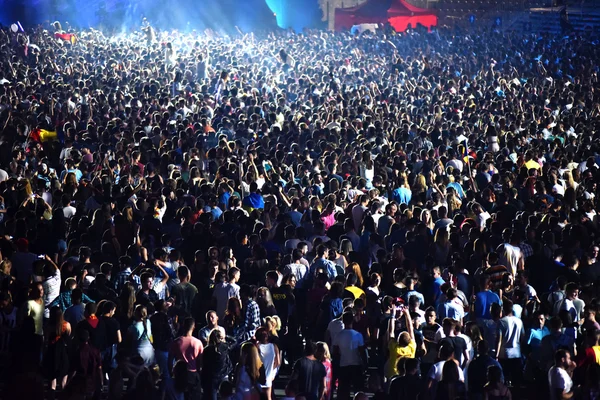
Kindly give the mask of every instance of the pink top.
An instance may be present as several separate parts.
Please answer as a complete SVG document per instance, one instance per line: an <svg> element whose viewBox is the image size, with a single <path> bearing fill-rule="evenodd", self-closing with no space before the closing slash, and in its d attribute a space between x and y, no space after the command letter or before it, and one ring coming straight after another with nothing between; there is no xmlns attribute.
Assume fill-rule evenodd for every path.
<svg viewBox="0 0 600 400"><path fill-rule="evenodd" d="M202 341L192 336L184 337L183 336L178 338L172 343L170 351L173 356L176 360L182 360L186 362L189 371L193 372L198 370L197 369L196 361L203 351Z"/></svg>
<svg viewBox="0 0 600 400"><path fill-rule="evenodd" d="M332 212L328 214L325 213L321 214L321 220L325 226L325 230L328 230L331 226L335 224L336 220L335 219L335 212Z"/></svg>
<svg viewBox="0 0 600 400"><path fill-rule="evenodd" d="M324 399L327 400L331 399L332 391L332 365L330 360L327 359L323 361L323 364L326 370L325 385L325 392Z"/></svg>

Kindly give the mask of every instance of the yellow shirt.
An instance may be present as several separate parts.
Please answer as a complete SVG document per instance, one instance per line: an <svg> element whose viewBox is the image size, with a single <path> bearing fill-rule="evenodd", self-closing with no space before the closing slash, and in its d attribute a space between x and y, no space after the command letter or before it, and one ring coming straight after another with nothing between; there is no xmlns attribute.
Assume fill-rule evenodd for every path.
<svg viewBox="0 0 600 400"><path fill-rule="evenodd" d="M416 352L416 342L412 339L407 346L403 347L399 346L396 339L393 340L391 340L388 346L389 356L385 373L386 378L390 378L398 374L397 363L400 358L415 358Z"/></svg>
<svg viewBox="0 0 600 400"><path fill-rule="evenodd" d="M530 168L531 169L541 169L541 167L539 163L533 160L530 160L526 162L525 165L529 171Z"/></svg>
<svg viewBox="0 0 600 400"><path fill-rule="evenodd" d="M353 294L355 299L357 299L363 296L365 296L365 292L360 288L356 286L347 286L345 289Z"/></svg>
<svg viewBox="0 0 600 400"><path fill-rule="evenodd" d="M593 346L592 349L594 353L595 357L595 360L597 364L600 364L600 346Z"/></svg>

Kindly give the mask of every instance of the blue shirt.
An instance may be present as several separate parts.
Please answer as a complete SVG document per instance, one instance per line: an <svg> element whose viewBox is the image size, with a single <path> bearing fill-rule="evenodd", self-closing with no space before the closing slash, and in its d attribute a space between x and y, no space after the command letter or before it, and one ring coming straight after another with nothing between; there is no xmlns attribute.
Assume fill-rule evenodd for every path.
<svg viewBox="0 0 600 400"><path fill-rule="evenodd" d="M248 196L243 199L243 205L254 209L264 209L264 201L262 195L261 195L257 193L250 193Z"/></svg>
<svg viewBox="0 0 600 400"><path fill-rule="evenodd" d="M288 213L288 214L293 224L297 227L299 227L301 223L301 221L303 214L298 211L294 210L293 210L289 212Z"/></svg>
<svg viewBox="0 0 600 400"><path fill-rule="evenodd" d="M392 194L392 200L397 202L399 204L406 203L404 204L409 204L411 200L412 196L412 194L411 190L403 187L398 187L400 188L395 189Z"/></svg>
<svg viewBox="0 0 600 400"><path fill-rule="evenodd" d="M224 205L227 209L231 195L229 192L225 192L221 194L219 198L219 203Z"/></svg>
<svg viewBox="0 0 600 400"><path fill-rule="evenodd" d="M464 190L460 184L456 182L452 182L447 185L447 188L452 188L456 191L458 196L461 200L463 199L465 195Z"/></svg>
<svg viewBox="0 0 600 400"><path fill-rule="evenodd" d="M437 301L441 295L442 294L441 287L445 282L443 278L439 277L434 280L433 285L434 302L438 303L437 302Z"/></svg>
<svg viewBox="0 0 600 400"><path fill-rule="evenodd" d="M211 208L211 211L210 211L213 216L214 220L218 220L223 213L221 209L217 207Z"/></svg>
<svg viewBox="0 0 600 400"><path fill-rule="evenodd" d="M415 290L410 290L403 296L402 297L405 302L405 304L408 304L411 296L415 296L419 299L420 303L420 305L424 305L425 303L424 296L419 292Z"/></svg>
<svg viewBox="0 0 600 400"><path fill-rule="evenodd" d="M546 336L550 334L549 330L545 325L542 329L536 328L530 329L527 343L532 349L532 354L539 358L539 352L541 348L542 339Z"/></svg>
<svg viewBox="0 0 600 400"><path fill-rule="evenodd" d="M337 270L334 263L327 259L319 258L314 261L314 263L310 266L309 275L312 279L315 275L315 272L319 269L323 269L327 273L329 281L332 281L337 275Z"/></svg>
<svg viewBox="0 0 600 400"><path fill-rule="evenodd" d="M477 293L475 302L474 313L475 318L492 319L490 311L492 303L502 304L498 295L491 291L488 290Z"/></svg>
<svg viewBox="0 0 600 400"><path fill-rule="evenodd" d="M459 306L451 301L447 301L437 306L437 316L439 321L441 321L445 318L450 318L457 321L461 321L464 317L464 310Z"/></svg>

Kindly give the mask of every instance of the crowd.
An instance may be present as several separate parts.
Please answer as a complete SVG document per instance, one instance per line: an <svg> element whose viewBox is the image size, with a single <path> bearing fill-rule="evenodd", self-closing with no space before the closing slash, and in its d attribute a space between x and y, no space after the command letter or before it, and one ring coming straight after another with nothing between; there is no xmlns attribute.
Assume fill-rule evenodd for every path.
<svg viewBox="0 0 600 400"><path fill-rule="evenodd" d="M600 99L598 38L592 33L557 36L492 31L414 30L399 35L383 26L377 33L287 32L225 36L209 30L203 33L156 32L147 22L138 32L108 37L98 31L62 32L60 24L18 33L0 29L0 362L5 398L274 400L273 382L286 375L284 400L423 399L600 398L599 251L598 182L600 175Z"/></svg>

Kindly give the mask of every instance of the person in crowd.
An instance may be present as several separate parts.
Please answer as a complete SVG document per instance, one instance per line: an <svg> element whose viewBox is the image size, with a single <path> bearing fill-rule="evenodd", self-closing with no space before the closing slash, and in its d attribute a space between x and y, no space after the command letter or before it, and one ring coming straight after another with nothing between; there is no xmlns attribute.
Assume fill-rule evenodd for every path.
<svg viewBox="0 0 600 400"><path fill-rule="evenodd" d="M213 330L219 330L224 338L226 337L226 333L224 328L219 325L219 320L216 311L211 310L206 313L206 318L207 324L198 331L198 337L206 347L209 338Z"/></svg>
<svg viewBox="0 0 600 400"><path fill-rule="evenodd" d="M389 379L398 374L396 367L400 358L415 358L416 354L417 346L415 339L413 323L410 314L410 310L406 307L396 313L398 314L393 318L389 320L388 335L387 339L389 356L386 365L387 365L385 375ZM398 319L403 317L405 320L405 325L407 330L397 335L395 331Z"/></svg>
<svg viewBox="0 0 600 400"><path fill-rule="evenodd" d="M57 383L60 382L60 387L64 389L66 387L68 375L70 370L70 356L69 352L71 343L70 339L72 331L72 327L64 318L62 310L58 307L53 307L50 311L50 320L45 329L45 336L44 340L47 345L46 351L43 357L45 373L50 380L51 397L56 394L54 393L58 387Z"/></svg>
<svg viewBox="0 0 600 400"><path fill-rule="evenodd" d="M470 395L475 399L483 399L485 395L485 388L488 382L490 382L489 370L493 367L500 371L502 382L504 379L502 372L502 368L496 359L489 354L489 344L484 338L477 343L477 355L470 363L467 369L467 374L468 388ZM498 381L494 384L497 385Z"/></svg>
<svg viewBox="0 0 600 400"><path fill-rule="evenodd" d="M497 358L506 374L507 384L514 383L518 385L521 379L523 367L522 360L521 344L524 340L525 334L524 327L521 319L514 316L512 301L508 300L503 303L503 317L499 320L498 335Z"/></svg>
<svg viewBox="0 0 600 400"><path fill-rule="evenodd" d="M571 358L570 351L563 349L561 349L556 351L554 358L554 364L548 372L548 382L551 400L558 400L569 399L574 396L574 386L572 378L572 374L576 364Z"/></svg>
<svg viewBox="0 0 600 400"><path fill-rule="evenodd" d="M129 343L133 352L141 357L146 366L152 366L155 362L155 351L152 345L153 336L151 323L148 317L148 312L145 306L141 305L136 305L133 315L133 324L128 328Z"/></svg>
<svg viewBox="0 0 600 400"><path fill-rule="evenodd" d="M229 354L229 348L226 343L226 338L224 332L220 329L213 329L209 336L207 345L204 349L202 357L203 365L208 366L202 369L200 374L203 396L212 400L216 400L218 395L220 382L224 381L232 370L231 360Z"/></svg>
<svg viewBox="0 0 600 400"><path fill-rule="evenodd" d="M305 344L304 351L304 356L295 362L293 369L291 380L298 381L299 393L308 400L315 400L322 399L326 386L326 380L327 372L325 367L315 356L317 348L316 343L310 341Z"/></svg>
<svg viewBox="0 0 600 400"><path fill-rule="evenodd" d="M255 398L261 395L261 386L266 385L266 373L265 368L261 360L257 346L251 342L245 342L241 347L241 351L239 361L235 369L234 376L235 398L240 400L250 398Z"/></svg>
<svg viewBox="0 0 600 400"><path fill-rule="evenodd" d="M354 313L350 311L343 314L342 321L344 325L344 329L336 335L334 342L333 340L334 357L339 358L339 374L337 374L339 381L338 398L345 399L350 398L351 387L356 392L362 390L364 383L364 370L368 364L365 344L364 339L361 334L353 329L354 317Z"/></svg>
<svg viewBox="0 0 600 400"><path fill-rule="evenodd" d="M273 399L273 382L278 372L281 365L281 354L278 346L269 341L269 335L268 330L264 327L260 327L256 333L256 341L261 361L265 367L265 383L262 387L265 395L268 400Z"/></svg>
<svg viewBox="0 0 600 400"><path fill-rule="evenodd" d="M465 385L463 381L461 381L459 373L460 368L455 361L445 362L442 372L442 378L440 381L436 390L436 394L435 399L444 400L458 399L465 398L467 393Z"/></svg>
<svg viewBox="0 0 600 400"><path fill-rule="evenodd" d="M204 348L202 342L197 338L193 336L195 329L195 320L189 316L183 322L181 326L182 335L174 340L170 347L167 367L173 365L175 361L184 361L187 367L188 372L187 377L187 390L185 393L186 400L192 400L200 398L201 391L200 378L200 370L202 367L202 355Z"/></svg>
<svg viewBox="0 0 600 400"><path fill-rule="evenodd" d="M190 389L188 379L188 370L185 361L181 360L176 362L173 368L172 376L170 375L165 380L163 384L164 386L164 398L170 400L178 400L185 399L185 394L189 392Z"/></svg>
<svg viewBox="0 0 600 400"><path fill-rule="evenodd" d="M191 274L189 269L185 266L180 266L177 270L177 275L180 282L171 289L171 296L174 300L174 304L180 311L184 315L191 315L194 304L194 301L199 290L191 282Z"/></svg>
<svg viewBox="0 0 600 400"><path fill-rule="evenodd" d="M508 400L512 399L512 395L510 390L503 381L503 376L501 368L497 366L489 366L487 370L488 381L484 388L484 398L489 399L504 399Z"/></svg>
<svg viewBox="0 0 600 400"><path fill-rule="evenodd" d="M172 318L168 314L169 309L168 303L163 300L158 300L155 304L155 312L149 319L152 329L152 343L155 355L155 359L163 379L168 379L168 374L170 373L169 362L168 363L170 346L175 338L175 335Z"/></svg>

